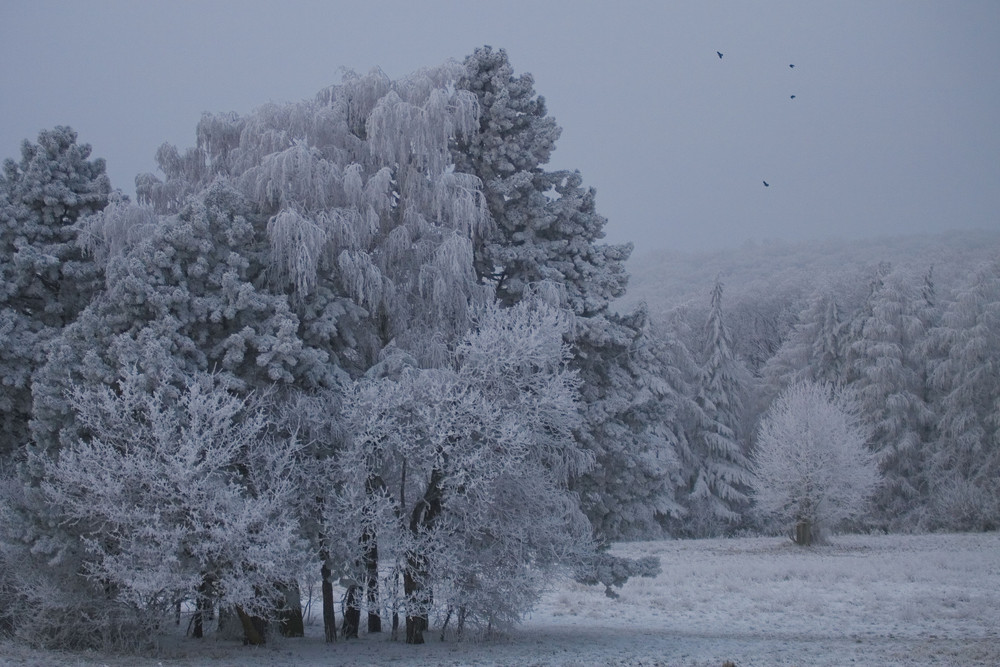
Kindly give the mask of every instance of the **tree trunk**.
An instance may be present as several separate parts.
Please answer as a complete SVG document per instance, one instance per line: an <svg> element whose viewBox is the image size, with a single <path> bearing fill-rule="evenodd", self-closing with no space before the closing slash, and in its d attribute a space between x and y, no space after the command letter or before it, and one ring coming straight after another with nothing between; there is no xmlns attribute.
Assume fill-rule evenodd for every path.
<svg viewBox="0 0 1000 667"><path fill-rule="evenodd" d="M365 584L368 613L367 627L369 633L381 632L381 620L378 610L379 599L378 550L377 535L373 526L366 526L360 538L365 572ZM380 490L384 490L386 486L380 476L370 475L366 481L366 492L370 497Z"/></svg>
<svg viewBox="0 0 1000 667"><path fill-rule="evenodd" d="M407 602L406 629L406 644L424 644L423 632L428 629L429 621L427 611L432 602L431 592L427 586L428 568L426 556L421 553L411 551L407 554L404 572L404 592ZM420 534L432 528L437 517L442 511L442 486L444 475L439 466L431 470L431 476L424 495L416 504L411 515L410 526L411 533L419 538Z"/></svg>
<svg viewBox="0 0 1000 667"><path fill-rule="evenodd" d="M365 578L366 598L368 610L368 633L382 632L381 621L378 608L379 598L378 555L378 549L376 537L373 529L367 529L362 536L363 554L365 569Z"/></svg>
<svg viewBox="0 0 1000 667"><path fill-rule="evenodd" d="M192 638L203 638L203 624L202 611L201 607L203 603L200 598L196 602L196 610L194 614L193 621Z"/></svg>
<svg viewBox="0 0 1000 667"><path fill-rule="evenodd" d="M811 522L807 519L800 519L796 524L794 541L801 546L811 546L813 541Z"/></svg>
<svg viewBox="0 0 1000 667"><path fill-rule="evenodd" d="M204 610L211 607L210 597L211 593L212 581L209 576L205 576L198 590L195 613L193 619L193 625L192 636L195 638L203 638L203 624Z"/></svg>
<svg viewBox="0 0 1000 667"><path fill-rule="evenodd" d="M284 637L304 637L304 622L302 614L301 597L297 581L290 584L279 587L282 594L282 600L277 615L279 633Z"/></svg>
<svg viewBox="0 0 1000 667"><path fill-rule="evenodd" d="M239 604L235 608L244 632L244 644L257 646L265 644L266 638L266 622L262 619L258 617L248 615Z"/></svg>
<svg viewBox="0 0 1000 667"><path fill-rule="evenodd" d="M423 632L428 629L429 621L426 609L431 603L425 587L426 565L424 560L420 555L411 553L407 558L407 564L404 573L404 592L407 601L406 628L406 644L424 644Z"/></svg>
<svg viewBox="0 0 1000 667"><path fill-rule="evenodd" d="M345 606L343 628L342 628L344 639L354 638L358 637L360 621L360 608L359 604L360 592L360 587L355 584L350 584L347 589L345 599Z"/></svg>
<svg viewBox="0 0 1000 667"><path fill-rule="evenodd" d="M337 638L335 615L335 609L333 593L333 587L331 579L331 572L326 563L326 555L322 554L323 563L321 567L322 589L323 623L324 627L325 643L331 643L336 642Z"/></svg>

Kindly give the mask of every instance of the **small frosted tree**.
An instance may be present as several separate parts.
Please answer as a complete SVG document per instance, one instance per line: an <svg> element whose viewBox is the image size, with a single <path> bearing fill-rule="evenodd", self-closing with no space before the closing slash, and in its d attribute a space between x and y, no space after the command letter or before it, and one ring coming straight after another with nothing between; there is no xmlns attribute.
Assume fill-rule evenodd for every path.
<svg viewBox="0 0 1000 667"><path fill-rule="evenodd" d="M297 480L295 439L273 437L258 397L241 398L228 391L221 375L188 375L178 396L162 387L150 392L143 374L130 369L115 386L75 385L68 398L84 436L60 449L58 456L35 453L33 468L42 475L38 486L10 486L6 500L2 542L2 559L19 565L11 578L18 610L14 630L26 638L66 646L116 644L129 639L151 639L177 600L195 601L194 634L201 637L201 609L215 601L237 609L250 642L262 641L251 619L273 614L272 603L284 583L295 580L307 552L303 551L292 501ZM44 506L46 525L17 516Z"/></svg>
<svg viewBox="0 0 1000 667"><path fill-rule="evenodd" d="M875 456L865 446L867 433L854 408L843 394L832 395L828 388L812 382L800 382L790 386L776 399L759 427L757 448L752 463L752 484L758 513L766 520L772 520L785 527L794 527L794 540L807 547L817 535L863 513L880 480Z"/></svg>

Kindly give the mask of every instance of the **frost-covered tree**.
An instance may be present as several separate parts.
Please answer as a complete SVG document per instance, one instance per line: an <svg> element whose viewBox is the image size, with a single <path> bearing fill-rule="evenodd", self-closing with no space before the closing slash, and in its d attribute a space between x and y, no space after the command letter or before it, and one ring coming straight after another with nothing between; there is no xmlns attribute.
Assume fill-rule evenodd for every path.
<svg viewBox="0 0 1000 667"><path fill-rule="evenodd" d="M405 586L394 597L406 609L406 642L421 644L432 606L455 609L461 625L467 622L495 629L514 622L529 609L552 567L577 565L591 554L590 527L567 486L569 479L590 464L589 456L577 446L572 431L578 420L575 374L567 368L568 352L562 340L566 319L553 309L523 303L508 309L490 305L476 316L476 328L460 341L446 367L402 370L397 377L361 380L345 395L345 418L353 438L341 458L347 511L358 519L348 524L360 532L369 524L378 532L381 562L394 570L389 580L401 575ZM381 483L374 494L369 486L374 471Z"/></svg>
<svg viewBox="0 0 1000 667"><path fill-rule="evenodd" d="M157 156L166 181L146 175L136 185L140 200L168 214L213 179L224 178L242 193L259 218L258 233L266 234L267 248L261 259L265 270L253 286L268 293L286 295L299 324L297 333L304 345L327 352L332 370L357 378L395 350L411 355L420 366L432 367L446 362L450 347L466 331L469 305L483 302L490 293L477 284L473 266L473 247L492 224L478 178L455 169L449 146L474 131L478 110L475 96L454 86L464 69L452 62L394 81L377 69L362 77L348 72L341 83L320 91L315 100L285 105L266 105L243 117L233 114L204 115L197 129L198 146L183 153L167 145ZM316 443L315 453L332 457L337 445ZM372 535L371 568L377 569L376 544ZM372 617L369 628L377 630L378 620Z"/></svg>
<svg viewBox="0 0 1000 667"><path fill-rule="evenodd" d="M600 465L577 482L597 531L609 537L656 530L663 518L676 511L670 471L675 468L670 429L662 418L662 400L671 390L661 381L649 355L644 313L638 312L622 317L608 311L609 303L624 293L627 275L623 268L632 246L601 244L607 220L597 213L594 189L583 187L580 173L545 169L561 130L546 112L544 98L536 94L530 74L515 75L506 52L486 46L478 49L464 61L465 73L456 85L475 94L480 112L477 132L461 137L452 146L456 167L480 178L494 225L475 242L475 273L504 305L512 305L541 286L557 289L560 305L577 316L568 337L582 382L585 420L577 435L583 445L599 459Z"/></svg>
<svg viewBox="0 0 1000 667"><path fill-rule="evenodd" d="M711 295L711 306L704 330L704 360L696 400L701 412L702 422L695 427L689 461L682 461L686 482L684 503L688 510L687 529L693 534L711 534L739 519L748 502L746 491L749 478L743 422L743 398L749 379L748 373L733 353L722 309L723 283L717 279Z"/></svg>
<svg viewBox="0 0 1000 667"><path fill-rule="evenodd" d="M79 241L79 220L107 206L110 190L103 159L90 159L91 146L77 143L77 135L71 128L62 126L40 132L37 143L23 142L20 161L5 160L0 178L0 390L0 458L5 458L27 443L33 375L44 362L50 341L84 309L101 286L101 274L97 265L87 257Z"/></svg>
<svg viewBox="0 0 1000 667"><path fill-rule="evenodd" d="M843 393L833 394L829 387L806 381L791 384L776 400L760 424L756 449L753 456L751 483L757 512L767 521L776 521L781 528L792 533L796 542L807 546L824 532L835 528L845 520L861 516L868 508L868 502L879 482L877 462L866 446L866 431L857 409Z"/></svg>
<svg viewBox="0 0 1000 667"><path fill-rule="evenodd" d="M188 202L179 214L165 218L128 252L112 258L107 269L106 289L51 345L47 364L39 373L35 388L33 434L38 450L50 450L77 439L78 431L65 393L72 385L112 385L126 368L135 368L145 379L149 390L179 391L188 376L201 372L215 372L233 391L242 392L265 389L274 384L304 388L322 386L331 380L326 351L305 345L299 336L299 323L285 295L269 293L261 285L265 265L261 262L265 241L253 223L254 215L244 197L224 184L216 184Z"/></svg>
<svg viewBox="0 0 1000 667"><path fill-rule="evenodd" d="M878 516L886 521L898 520L921 503L926 494L923 457L924 449L923 437L932 418L932 414L924 399L924 359L920 346L926 332L916 311L918 299L911 281L899 274L889 274L889 266L882 266L875 274L868 300L850 323L847 362L847 383L857 395L863 413L872 426L871 447L878 457L880 468L885 478L875 501Z"/></svg>
<svg viewBox="0 0 1000 667"><path fill-rule="evenodd" d="M846 381L845 354L845 323L841 307L831 288L816 291L810 298L807 307L799 314L797 323L787 340L765 366L764 374L773 391L777 393L786 386L799 381L812 381L824 384L841 384Z"/></svg>
<svg viewBox="0 0 1000 667"><path fill-rule="evenodd" d="M35 454L20 471L20 485L27 490L25 508L14 531L38 554L58 560L58 553L79 551L85 537L72 522L53 532L52 506L36 493L45 473L41 464L48 456L58 460L63 449L88 436L88 427L79 421L68 395L73 388L114 387L125 371L135 372L145 391L168 401L179 401L190 378L201 373L212 373L220 385L240 397L265 390L283 398L289 391L327 386L334 378L324 350L305 345L299 336L299 324L286 295L270 293L263 287L265 238L244 196L221 182L190 198L179 214L160 217L146 211L113 210L90 221L87 231L96 256L107 258L106 289L51 343L46 365L35 375L31 449ZM113 224L118 214L147 227ZM62 578L68 594L73 580Z"/></svg>
<svg viewBox="0 0 1000 667"><path fill-rule="evenodd" d="M514 75L505 50L482 46L465 60L465 74L456 85L475 94L480 111L478 132L463 137L453 145L456 167L481 178L494 225L490 233L477 240L475 257L478 277L494 287L497 297L505 304L515 303L532 284L548 280L564 288L567 305L578 315L589 316L603 312L609 300L623 295L627 276L623 268L632 246L599 244L606 220L595 211L595 190L582 188L582 178L577 172L544 170L561 130L547 114L544 99L535 93L531 74Z"/></svg>
<svg viewBox="0 0 1000 667"><path fill-rule="evenodd" d="M933 389L940 398L937 407L937 438L930 449L928 464L931 487L932 527L956 529L995 529L1000 523L1000 419L1000 264L993 263L979 268L943 312L941 326L932 330L930 337L944 355L934 366L931 376Z"/></svg>
<svg viewBox="0 0 1000 667"><path fill-rule="evenodd" d="M581 443L595 457L595 466L574 480L573 489L580 494L582 506L600 539L649 538L662 534L669 521L679 519L683 509L676 496L680 485L678 452L689 449L684 424L690 420L690 412L696 409L688 383L693 362L682 343L649 327L644 309L628 315L576 319L577 327L589 329L575 336L573 365L584 380L579 391L584 404L583 425L576 435Z"/></svg>
<svg viewBox="0 0 1000 667"><path fill-rule="evenodd" d="M177 398L162 389L149 393L145 376L128 371L117 385L73 389L70 401L88 435L60 450L58 459L45 457L42 495L57 521L74 525L82 543L81 573L97 590L104 589L114 602L131 608L151 623L163 618L177 599L196 600L198 610L215 600L235 607L242 619L269 614L280 583L296 580L304 558L291 501L295 479L296 442L269 437L266 413L251 400L230 395L220 377L204 375L188 378ZM200 636L200 616L195 616L195 634Z"/></svg>

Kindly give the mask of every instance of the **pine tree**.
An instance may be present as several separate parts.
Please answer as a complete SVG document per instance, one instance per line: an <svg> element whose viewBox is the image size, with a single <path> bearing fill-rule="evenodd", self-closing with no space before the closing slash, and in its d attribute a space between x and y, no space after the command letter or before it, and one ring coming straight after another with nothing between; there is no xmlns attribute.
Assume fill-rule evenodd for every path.
<svg viewBox="0 0 1000 667"><path fill-rule="evenodd" d="M66 126L40 132L37 143L23 142L20 161L6 160L0 178L0 386L0 458L5 458L28 443L33 377L44 362L51 340L78 316L101 287L101 270L87 255L79 241L79 222L108 205L110 188L103 159L90 160L91 146L77 143L77 134Z"/></svg>
<svg viewBox="0 0 1000 667"><path fill-rule="evenodd" d="M878 515L885 521L898 521L922 502L926 495L922 456L924 448L921 438L932 415L923 398L923 361L919 345L925 334L921 320L915 314L916 298L910 281L901 275L890 275L888 266L882 266L875 274L867 302L851 323L847 361L849 385L859 398L863 412L873 427L871 446L876 453L884 480L875 500Z"/></svg>
<svg viewBox="0 0 1000 667"><path fill-rule="evenodd" d="M845 382L845 326L841 308L831 287L814 292L804 310L799 314L797 322L788 338L779 350L765 365L764 374L775 395L785 387L797 381L812 381L836 385Z"/></svg>
<svg viewBox="0 0 1000 667"><path fill-rule="evenodd" d="M653 333L647 321L644 309L629 315L577 319L578 327L589 327L591 331L576 333L573 364L582 377L581 397L585 405L583 426L576 435L582 445L595 456L596 465L575 479L573 488L580 494L582 505L597 535L606 540L646 538L662 535L667 525L684 512L676 497L680 469L677 452L687 446L682 423L690 406L686 397L690 394L681 371L687 352L679 342L660 338L661 332ZM671 347L672 342L683 349Z"/></svg>
<svg viewBox="0 0 1000 667"><path fill-rule="evenodd" d="M476 271L480 279L493 286L500 301L508 305L517 301L531 285L549 280L565 291L566 305L580 316L601 315L609 301L624 293L627 276L623 268L632 246L599 244L606 220L595 211L595 190L583 187L579 172L559 171L548 172L544 170L560 132L553 119L547 116L544 98L535 94L530 73L515 77L505 51L485 46L465 59L465 74L458 82L458 86L475 94L480 111L478 132L452 144L456 168L480 177L494 224L492 232L478 241L475 250Z"/></svg>
<svg viewBox="0 0 1000 667"><path fill-rule="evenodd" d="M704 418L694 438L693 459L686 462L687 486L688 530L694 534L709 534L718 532L726 525L737 521L748 503L749 463L742 434L743 396L748 380L747 373L733 353L722 311L723 284L718 278L712 291L710 312L705 327L704 361L697 402Z"/></svg>
<svg viewBox="0 0 1000 667"><path fill-rule="evenodd" d="M610 302L624 294L627 278L624 266L632 246L601 244L607 220L596 211L594 188L584 188L579 172L544 170L561 130L547 114L544 99L535 92L530 74L515 76L506 52L485 46L466 58L458 86L475 94L480 112L478 131L451 144L457 169L479 176L494 226L474 244L475 274L507 306L536 291L556 291L559 305L576 315L576 324L567 336L574 352L573 365L582 378L585 422L577 437L602 463L577 481L595 528L607 537L657 530L666 516L677 512L670 475L675 466L671 432L658 418L669 390L658 377L647 348L644 313L620 316L609 311ZM629 478L608 473L612 470L630 474Z"/></svg>
<svg viewBox="0 0 1000 667"><path fill-rule="evenodd" d="M1000 523L1000 488L997 481L1000 477L1000 391L1000 280L1000 264L993 263L975 270L968 283L945 309L939 326L930 333L933 345L945 354L934 366L931 376L932 385L939 399L937 421L937 439L930 451L928 464L932 486L932 527L964 530L975 529L995 529Z"/></svg>
<svg viewBox="0 0 1000 667"><path fill-rule="evenodd" d="M135 367L146 379L148 389L168 391L194 372L216 372L237 393L265 389L275 384L305 388L322 386L331 380L325 351L306 346L298 336L299 324L284 295L269 294L261 285L265 266L260 262L264 241L253 223L254 215L243 196L220 183L189 201L178 215L164 218L154 231L128 253L112 259L107 269L107 288L53 344L46 365L40 372L34 399L33 433L39 450L51 450L78 437L66 395L69 385L111 385L124 369Z"/></svg>

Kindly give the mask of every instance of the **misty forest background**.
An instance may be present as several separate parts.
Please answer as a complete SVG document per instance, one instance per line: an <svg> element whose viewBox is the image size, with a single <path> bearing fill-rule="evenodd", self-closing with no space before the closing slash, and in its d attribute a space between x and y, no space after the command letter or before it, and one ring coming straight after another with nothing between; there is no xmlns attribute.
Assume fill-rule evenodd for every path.
<svg viewBox="0 0 1000 667"><path fill-rule="evenodd" d="M789 526L755 510L755 447L760 424L784 389L807 380L853 396L882 480L862 512L828 530L887 531L996 530L1000 511L1000 233L990 232L793 245L778 241L694 256L663 251L631 256L633 247L601 243L605 221L580 173L545 168L560 132L528 74L516 74L503 51L486 47L465 58L394 81L379 71L351 74L307 102L265 105L249 114L204 114L192 149L159 148L160 175L138 175L135 202L111 187L101 160L66 126L44 131L5 164L0 184L0 449L3 479L0 532L0 629L32 643L63 646L142 644L183 608L198 635L209 617L227 610L247 642L264 642L270 620L294 635L297 582L323 580L326 637L336 636L331 583L349 581L351 617L339 629L356 633L365 608L369 631L405 629L407 642L422 643L431 609L445 609L453 627L492 630L515 624L557 570L569 567L578 579L613 589L630 576L654 574L657 564L611 557L602 547L617 540L788 533Z"/></svg>

